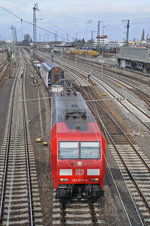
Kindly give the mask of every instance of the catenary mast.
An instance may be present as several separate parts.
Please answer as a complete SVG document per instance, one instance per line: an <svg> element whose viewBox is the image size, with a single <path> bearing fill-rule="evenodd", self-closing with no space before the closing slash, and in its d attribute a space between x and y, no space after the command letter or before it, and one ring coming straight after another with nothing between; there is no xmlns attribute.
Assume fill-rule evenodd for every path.
<svg viewBox="0 0 150 226"><path fill-rule="evenodd" d="M37 39L36 25L36 12L38 9L38 5L39 4L35 3L33 9L33 42L36 43Z"/></svg>

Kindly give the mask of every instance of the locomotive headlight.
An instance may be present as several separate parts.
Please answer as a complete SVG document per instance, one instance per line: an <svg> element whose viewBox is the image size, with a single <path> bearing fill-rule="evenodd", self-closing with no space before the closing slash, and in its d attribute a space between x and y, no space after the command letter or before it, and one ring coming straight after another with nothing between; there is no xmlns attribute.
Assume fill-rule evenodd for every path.
<svg viewBox="0 0 150 226"><path fill-rule="evenodd" d="M72 169L60 169L59 172L60 176L72 176Z"/></svg>
<svg viewBox="0 0 150 226"><path fill-rule="evenodd" d="M87 175L90 176L99 176L100 174L100 169L87 169Z"/></svg>
<svg viewBox="0 0 150 226"><path fill-rule="evenodd" d="M94 182L99 181L99 178L93 178L92 177L91 182Z"/></svg>
<svg viewBox="0 0 150 226"><path fill-rule="evenodd" d="M60 178L60 181L63 182L67 182L68 180L68 178Z"/></svg>

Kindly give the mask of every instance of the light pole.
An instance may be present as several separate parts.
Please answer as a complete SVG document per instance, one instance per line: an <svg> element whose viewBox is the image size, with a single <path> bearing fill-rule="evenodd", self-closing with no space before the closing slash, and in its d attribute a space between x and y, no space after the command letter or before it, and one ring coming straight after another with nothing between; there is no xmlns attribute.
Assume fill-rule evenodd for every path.
<svg viewBox="0 0 150 226"><path fill-rule="evenodd" d="M128 46L129 36L129 30L130 24L130 20L122 20L122 22L126 22L127 24L126 29L127 27L126 38L126 46Z"/></svg>
<svg viewBox="0 0 150 226"><path fill-rule="evenodd" d="M101 73L102 78L103 76L103 71L104 57L104 30L105 26L103 26L103 41L102 54L102 62Z"/></svg>
<svg viewBox="0 0 150 226"><path fill-rule="evenodd" d="M100 23L104 22L101 20L99 20L98 23L97 37L97 41L99 53L100 55Z"/></svg>
<svg viewBox="0 0 150 226"><path fill-rule="evenodd" d="M86 23L87 23L87 26L88 24L91 24L92 20L88 20ZM87 29L87 33L88 33L88 29ZM87 28L89 28L87 27Z"/></svg>
<svg viewBox="0 0 150 226"><path fill-rule="evenodd" d="M76 33L75 46L77 50L77 45L78 33Z"/></svg>
<svg viewBox="0 0 150 226"><path fill-rule="evenodd" d="M92 46L94 41L94 37L93 36L94 32L97 32L95 31L91 31L91 46Z"/></svg>

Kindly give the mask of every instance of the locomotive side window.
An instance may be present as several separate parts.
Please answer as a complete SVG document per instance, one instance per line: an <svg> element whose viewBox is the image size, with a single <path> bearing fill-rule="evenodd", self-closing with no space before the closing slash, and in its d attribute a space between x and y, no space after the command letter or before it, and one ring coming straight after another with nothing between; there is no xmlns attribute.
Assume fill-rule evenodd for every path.
<svg viewBox="0 0 150 226"><path fill-rule="evenodd" d="M48 77L48 84L50 87L51 83L51 76L49 72Z"/></svg>
<svg viewBox="0 0 150 226"><path fill-rule="evenodd" d="M100 143L98 142L81 142L80 146L81 146L80 150L81 154L81 158L84 159L95 159L100 158Z"/></svg>
<svg viewBox="0 0 150 226"><path fill-rule="evenodd" d="M79 157L79 142L59 142L59 159L78 159Z"/></svg>

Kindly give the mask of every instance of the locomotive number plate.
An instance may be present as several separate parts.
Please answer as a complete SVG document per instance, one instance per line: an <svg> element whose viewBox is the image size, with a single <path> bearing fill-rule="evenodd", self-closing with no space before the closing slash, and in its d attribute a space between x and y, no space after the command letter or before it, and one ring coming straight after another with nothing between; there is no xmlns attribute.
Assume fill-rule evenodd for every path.
<svg viewBox="0 0 150 226"><path fill-rule="evenodd" d="M72 179L72 182L76 182L74 183L81 182L87 182L89 180L85 179Z"/></svg>
<svg viewBox="0 0 150 226"><path fill-rule="evenodd" d="M84 175L84 169L76 169L76 175Z"/></svg>

